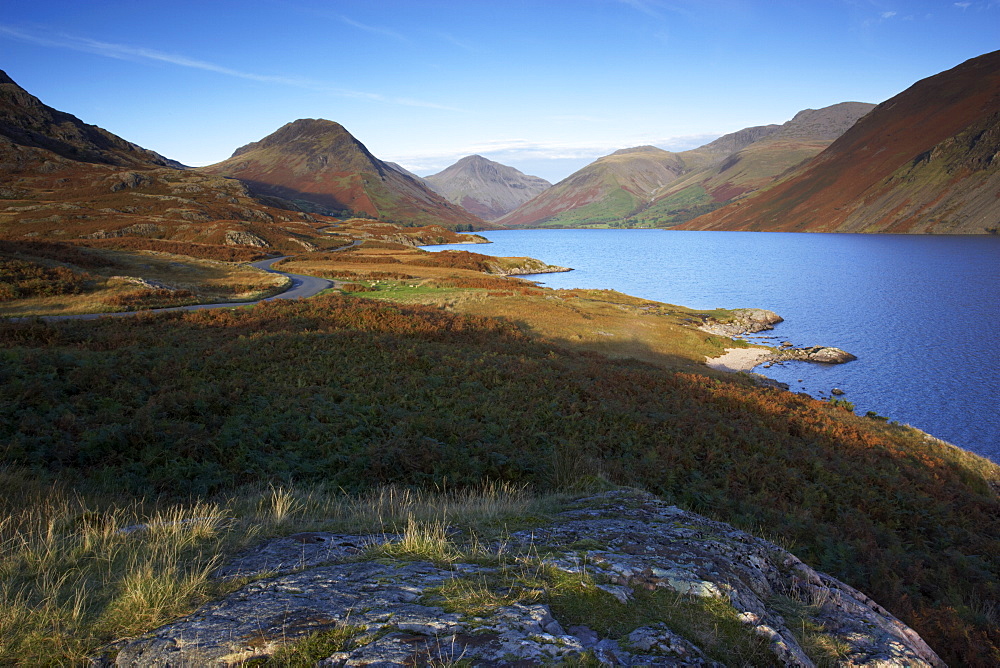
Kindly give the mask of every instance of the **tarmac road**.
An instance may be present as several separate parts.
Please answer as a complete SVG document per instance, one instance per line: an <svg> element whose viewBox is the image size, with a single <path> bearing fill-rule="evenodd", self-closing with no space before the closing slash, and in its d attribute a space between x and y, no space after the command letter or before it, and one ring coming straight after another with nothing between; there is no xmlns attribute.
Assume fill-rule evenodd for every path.
<svg viewBox="0 0 1000 668"><path fill-rule="evenodd" d="M315 277L282 272L271 268L273 264L287 256L282 256L249 263L256 268L286 276L292 280L291 286L281 293L260 300L244 302L230 302L210 304L203 304L125 312L22 317L10 318L11 321L18 322L29 321L38 318L47 322L70 320L92 320L103 317L122 317L131 316L141 313L153 313L175 311L190 311L203 309L230 308L245 306L278 299L302 299L314 296L323 290L336 285L334 281Z"/></svg>

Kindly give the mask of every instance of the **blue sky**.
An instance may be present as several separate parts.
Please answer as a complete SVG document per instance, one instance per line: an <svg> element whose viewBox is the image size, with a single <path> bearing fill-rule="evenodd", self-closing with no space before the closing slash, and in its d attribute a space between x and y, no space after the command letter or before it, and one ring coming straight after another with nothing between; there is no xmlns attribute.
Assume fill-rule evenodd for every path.
<svg viewBox="0 0 1000 668"><path fill-rule="evenodd" d="M921 79L1000 47L1000 0L934 1L908 0L537 0L533 2L494 0L263 0L175 0L164 3L72 0L8 1L0 17L0 69L46 103L189 165L211 164L297 118L325 118L340 122L378 157L397 162L421 175L433 173L474 152L556 182L599 156L644 143L681 151L747 126L785 122L798 111L852 100L879 103Z"/></svg>

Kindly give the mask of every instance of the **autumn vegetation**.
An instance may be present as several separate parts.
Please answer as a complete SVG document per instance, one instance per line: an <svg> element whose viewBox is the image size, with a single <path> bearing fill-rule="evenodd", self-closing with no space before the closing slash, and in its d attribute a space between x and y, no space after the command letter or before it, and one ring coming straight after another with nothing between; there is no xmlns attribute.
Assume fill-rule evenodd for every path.
<svg viewBox="0 0 1000 668"><path fill-rule="evenodd" d="M679 505L777 540L811 565L858 587L912 626L949 662L988 666L1000 660L996 604L1000 597L1000 467L903 425L860 417L836 405L789 392L759 387L746 377L709 372L699 360L734 344L691 327L710 314L599 290L552 291L519 279L484 275L475 253L430 254L416 249L363 244L350 250L301 254L283 264L288 271L324 274L349 283L342 294L223 310L150 314L89 322L0 322L0 439L6 480L19 480L0 528L5 607L19 611L3 632L28 644L0 646L0 660L22 655L31 642L48 643L40 625L67 613L79 589L44 584L58 566L42 567L25 547L52 526L52 540L75 541L85 532L166 516L211 518L170 557L176 573L169 605L143 621L125 625L127 605L108 589L88 601L50 656L77 657L120 634L146 629L217 593L209 575L218 558L235 547L225 523L250 482L259 491L317 485L361 496L384 488L477 490L488 480L542 493L612 484L642 487ZM56 606L50 617L34 618L24 610L43 603ZM64 248L39 247L34 257L39 267ZM106 528L100 539L124 551L126 542ZM46 506L47 489L64 501L60 511ZM69 246L65 253L109 253ZM126 258L100 254L119 265Z"/></svg>

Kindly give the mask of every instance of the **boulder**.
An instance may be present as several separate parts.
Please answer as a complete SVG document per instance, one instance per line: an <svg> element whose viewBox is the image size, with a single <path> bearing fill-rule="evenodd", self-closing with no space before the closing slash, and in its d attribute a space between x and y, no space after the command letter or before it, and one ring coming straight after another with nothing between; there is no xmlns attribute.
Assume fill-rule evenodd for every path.
<svg viewBox="0 0 1000 668"><path fill-rule="evenodd" d="M814 362L828 364L838 364L848 362L857 359L854 355L838 348L823 346L812 346L812 347L784 349L778 352L775 358L777 361L794 360Z"/></svg>
<svg viewBox="0 0 1000 668"><path fill-rule="evenodd" d="M716 666L718 649L705 645L719 619L744 631L725 638L748 638L759 662L769 665L812 666L831 657L806 653L805 647L837 647L839 663L858 666L944 666L917 634L861 592L810 567L779 546L724 524L672 506L649 494L632 490L616 490L577 500L555 518L509 535L488 547L489 560L479 548L446 564L386 557L387 552L365 551L370 545L399 539L393 536L350 536L311 532L266 542L219 570L218 577L249 576L259 578L186 617L143 636L116 643L117 656L94 661L104 666L233 665L266 662L280 647L335 628L349 638L316 665L443 665L459 661L473 665L548 665L588 659L615 665ZM574 615L593 615L593 621L563 618L552 589L537 584L545 573L561 574L567 583L577 583L585 604ZM655 622L627 608L649 604L650 597L670 597ZM445 601L443 591L448 587L460 592L486 591L479 604L462 606L463 597ZM635 619L634 626L612 635L599 622L610 614L615 620ZM690 632L691 615L671 617L677 606L700 611L695 617L707 634ZM816 635L811 644L801 642L805 618Z"/></svg>
<svg viewBox="0 0 1000 668"><path fill-rule="evenodd" d="M773 329L773 325L782 322L783 318L772 311L754 308L736 309L729 312L729 319L723 321L712 317L705 317L699 329L717 335L731 337Z"/></svg>
<svg viewBox="0 0 1000 668"><path fill-rule="evenodd" d="M240 245L251 246L261 248L269 247L270 245L267 241L252 233L245 231L228 230L225 234L225 245Z"/></svg>

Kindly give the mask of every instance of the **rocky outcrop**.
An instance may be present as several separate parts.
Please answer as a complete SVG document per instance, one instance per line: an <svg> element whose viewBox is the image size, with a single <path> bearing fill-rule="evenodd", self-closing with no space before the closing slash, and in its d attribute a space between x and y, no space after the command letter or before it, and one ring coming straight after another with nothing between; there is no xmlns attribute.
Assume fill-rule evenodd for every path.
<svg viewBox="0 0 1000 668"><path fill-rule="evenodd" d="M723 321L710 317L704 319L699 329L717 335L731 337L773 329L773 325L783 321L782 317L769 310L752 308L736 309L730 311L730 319Z"/></svg>
<svg viewBox="0 0 1000 668"><path fill-rule="evenodd" d="M731 337L773 329L773 325L783 321L780 316L770 310L752 309L737 309L730 311L730 318L724 321L709 317L704 319L699 329L715 335ZM812 346L794 349L787 341L781 349L775 349L767 355L755 357L753 366L764 364L768 365L785 361L803 361L830 364L843 363L857 359L854 355L838 348L825 346Z"/></svg>
<svg viewBox="0 0 1000 668"><path fill-rule="evenodd" d="M810 567L780 547L724 524L678 509L642 492L619 490L580 500L544 526L515 532L500 543L445 563L387 558L388 550L372 552L370 546L396 540L396 536L347 536L316 532L271 541L244 555L217 573L219 577L266 576L180 620L142 637L117 644L116 666L232 665L268 659L284 645L324 632L338 630L342 641L319 658L317 665L336 666L449 664L458 661L478 666L550 664L585 657L610 665L717 666L726 660L718 642L746 643L737 650L755 652L756 663L805 667L832 660L854 666L942 666L942 662L918 635L862 593ZM616 631L608 631L607 619L614 620Z"/></svg>
<svg viewBox="0 0 1000 668"><path fill-rule="evenodd" d="M225 245L240 245L251 246L261 248L265 248L271 246L268 242L255 234L245 231L228 230L225 234Z"/></svg>
<svg viewBox="0 0 1000 668"><path fill-rule="evenodd" d="M526 257L515 259L523 260L515 265L495 263L490 265L490 273L495 275L506 276L514 276L529 275L547 273L559 273L572 271L572 268L565 267L554 265L550 265L534 258Z"/></svg>
<svg viewBox="0 0 1000 668"><path fill-rule="evenodd" d="M775 362L790 360L804 361L831 364L839 364L858 359L854 355L838 348L821 346L814 346L802 348L786 348L778 351L771 356L771 360Z"/></svg>
<svg viewBox="0 0 1000 668"><path fill-rule="evenodd" d="M150 237L153 238L162 236L167 229L160 225L152 223L139 223L111 231L101 230L87 235L83 235L81 238L103 239L118 238L128 236Z"/></svg>

